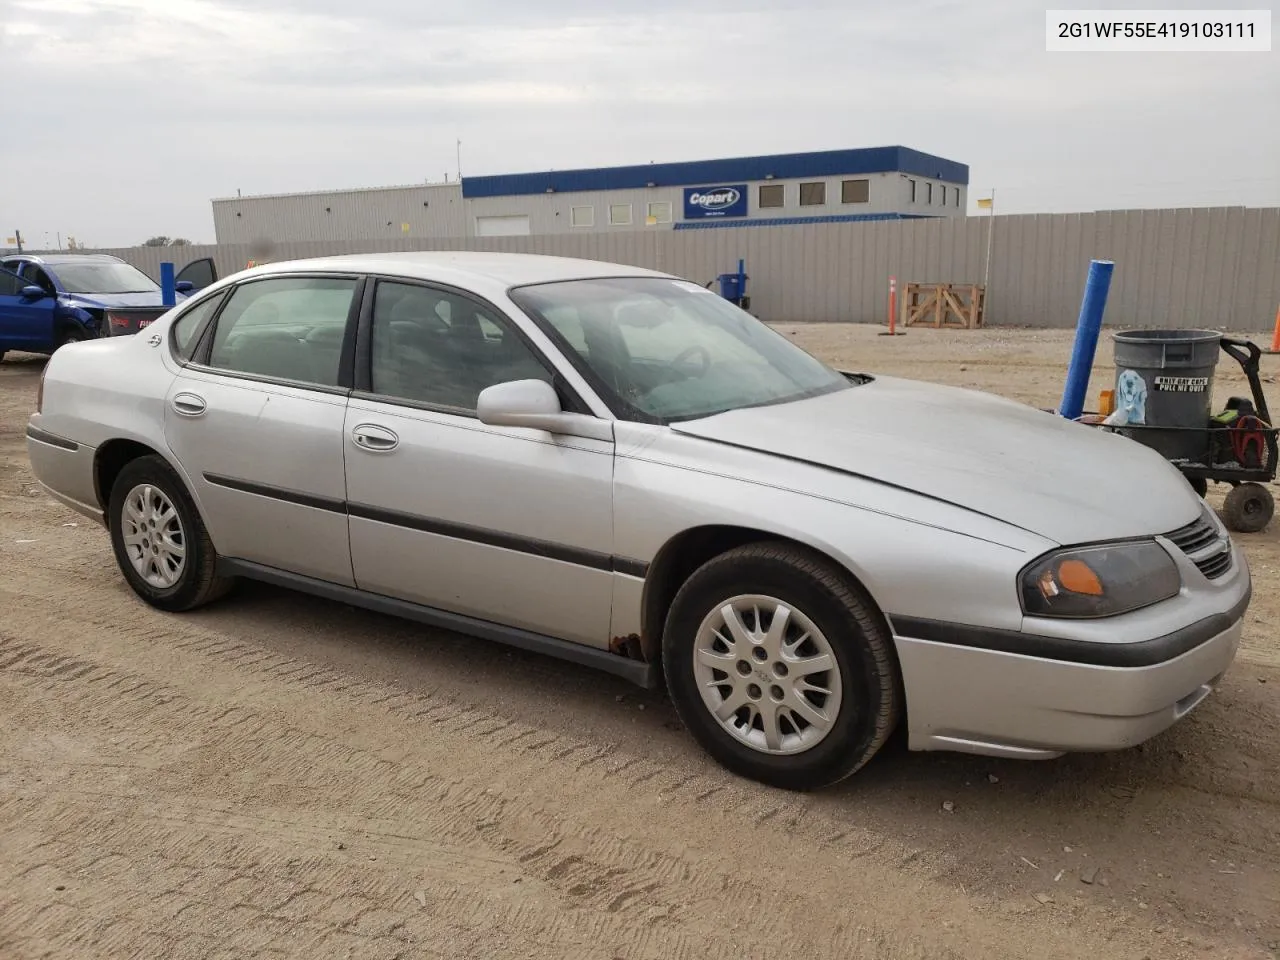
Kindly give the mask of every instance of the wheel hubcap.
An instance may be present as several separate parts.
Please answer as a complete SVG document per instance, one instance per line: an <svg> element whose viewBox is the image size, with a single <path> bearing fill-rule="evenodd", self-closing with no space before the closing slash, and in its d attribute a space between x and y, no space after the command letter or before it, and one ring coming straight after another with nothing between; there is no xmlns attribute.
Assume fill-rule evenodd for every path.
<svg viewBox="0 0 1280 960"><path fill-rule="evenodd" d="M727 600L703 619L694 644L694 672L704 704L724 729L745 745L769 754L795 754L812 748L828 734L839 714L842 698L840 675L832 647L822 631L801 612L775 598L762 595L742 595Z"/></svg>
<svg viewBox="0 0 1280 960"><path fill-rule="evenodd" d="M186 547L184 531L177 510L167 496L157 487L147 484L135 486L126 496L122 512L122 537L126 553L133 568L150 586L165 590L175 585L181 577L185 566Z"/></svg>

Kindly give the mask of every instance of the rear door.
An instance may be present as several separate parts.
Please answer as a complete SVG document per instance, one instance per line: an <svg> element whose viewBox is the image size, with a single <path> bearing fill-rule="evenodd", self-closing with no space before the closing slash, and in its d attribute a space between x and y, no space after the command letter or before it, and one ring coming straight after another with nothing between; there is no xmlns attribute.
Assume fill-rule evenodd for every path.
<svg viewBox="0 0 1280 960"><path fill-rule="evenodd" d="M0 352L11 350L45 351L53 346L53 328L56 299L49 295L40 298L22 297L21 292L28 282L12 271L0 268Z"/></svg>
<svg viewBox="0 0 1280 960"><path fill-rule="evenodd" d="M213 542L221 555L339 584L352 585L346 505L343 433L351 352L362 277L306 275L257 278L238 284L217 308L193 355L169 389L165 413L165 437L186 471L204 512Z"/></svg>

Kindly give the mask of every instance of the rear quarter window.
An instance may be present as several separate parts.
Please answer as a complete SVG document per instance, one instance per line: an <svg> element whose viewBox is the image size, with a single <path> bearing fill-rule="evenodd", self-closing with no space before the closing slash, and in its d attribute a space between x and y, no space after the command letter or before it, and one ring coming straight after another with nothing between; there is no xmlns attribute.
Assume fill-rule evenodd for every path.
<svg viewBox="0 0 1280 960"><path fill-rule="evenodd" d="M200 336L224 298L225 293L219 293L193 305L184 311L174 323L171 332L174 355L185 361L191 359L200 340Z"/></svg>

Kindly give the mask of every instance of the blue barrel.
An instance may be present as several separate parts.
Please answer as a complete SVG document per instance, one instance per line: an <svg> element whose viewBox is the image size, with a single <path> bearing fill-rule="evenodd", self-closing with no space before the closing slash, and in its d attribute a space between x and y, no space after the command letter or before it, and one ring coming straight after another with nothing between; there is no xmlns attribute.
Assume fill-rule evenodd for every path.
<svg viewBox="0 0 1280 960"><path fill-rule="evenodd" d="M741 276L737 273L725 273L719 275L717 279L720 287L720 296L725 299L735 302L739 300L742 295L741 284Z"/></svg>

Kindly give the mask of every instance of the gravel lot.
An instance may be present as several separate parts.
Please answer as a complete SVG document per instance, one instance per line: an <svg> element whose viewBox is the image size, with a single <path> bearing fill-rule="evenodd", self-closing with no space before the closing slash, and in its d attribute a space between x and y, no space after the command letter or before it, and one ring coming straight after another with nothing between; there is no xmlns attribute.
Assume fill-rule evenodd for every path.
<svg viewBox="0 0 1280 960"><path fill-rule="evenodd" d="M135 600L116 571L104 531L49 500L32 482L22 434L43 360L12 355L0 365L0 958L119 958L664 958L1080 958L1275 957L1280 944L1280 526L1244 538L1257 584L1241 653L1224 686L1181 724L1138 750L1025 764L959 756L907 754L899 742L840 788L807 797L774 791L721 773L691 742L664 698L576 667L266 587L243 585L224 601L190 616L161 615ZM876 327L779 327L818 354L855 368L986 389L1044 407L1056 403L1070 347L1070 334L999 330L878 336ZM1110 376L1111 348L1104 338L1092 393ZM1219 399L1244 386L1220 366Z"/></svg>

